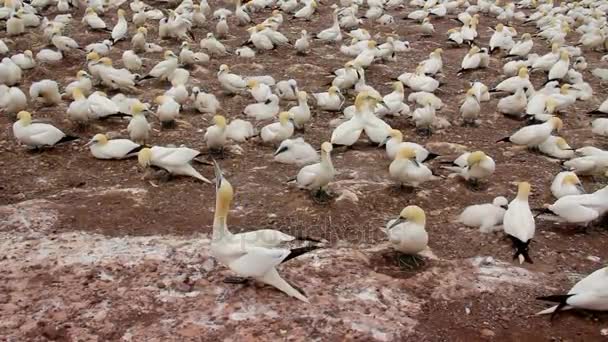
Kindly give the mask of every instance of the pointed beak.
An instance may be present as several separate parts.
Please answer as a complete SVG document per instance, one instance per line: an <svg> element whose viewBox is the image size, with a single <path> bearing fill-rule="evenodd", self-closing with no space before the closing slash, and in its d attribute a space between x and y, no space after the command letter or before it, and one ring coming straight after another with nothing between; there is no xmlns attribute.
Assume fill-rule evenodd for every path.
<svg viewBox="0 0 608 342"><path fill-rule="evenodd" d="M389 229L391 229L400 224L407 221L407 220L401 217L398 217L389 227Z"/></svg>
<svg viewBox="0 0 608 342"><path fill-rule="evenodd" d="M500 207L506 210L508 209L508 205L503 205Z"/></svg>
<svg viewBox="0 0 608 342"><path fill-rule="evenodd" d="M586 190L584 188L581 183L578 183L576 186L576 187L581 193L586 194Z"/></svg>
<svg viewBox="0 0 608 342"><path fill-rule="evenodd" d="M91 145L97 141L93 139L92 139L83 146L87 147Z"/></svg>
<svg viewBox="0 0 608 342"><path fill-rule="evenodd" d="M284 146L280 148L274 153L274 156L276 156L288 150L288 147L286 146Z"/></svg>
<svg viewBox="0 0 608 342"><path fill-rule="evenodd" d="M221 169L217 161L213 160L215 177L216 179L216 191L218 191L220 187L223 176Z"/></svg>
<svg viewBox="0 0 608 342"><path fill-rule="evenodd" d="M387 109L391 110L390 109L386 103L382 100L383 101L381 101L378 103Z"/></svg>
<svg viewBox="0 0 608 342"><path fill-rule="evenodd" d="M390 139L392 137L388 136L377 146L380 147L381 147L387 144L387 143Z"/></svg>

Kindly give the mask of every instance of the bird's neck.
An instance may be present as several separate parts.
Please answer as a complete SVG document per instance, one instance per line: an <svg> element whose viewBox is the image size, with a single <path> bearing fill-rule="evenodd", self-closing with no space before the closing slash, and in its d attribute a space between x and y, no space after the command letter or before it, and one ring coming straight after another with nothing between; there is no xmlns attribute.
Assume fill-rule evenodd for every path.
<svg viewBox="0 0 608 342"><path fill-rule="evenodd" d="M333 169L333 164L329 153L322 151L321 154L321 165L326 168L331 169Z"/></svg>
<svg viewBox="0 0 608 342"><path fill-rule="evenodd" d="M213 233L212 237L214 240L218 239L222 239L227 236L231 236L233 234L228 230L227 223L227 217L229 209L230 204L223 201L216 201L216 206L213 225Z"/></svg>

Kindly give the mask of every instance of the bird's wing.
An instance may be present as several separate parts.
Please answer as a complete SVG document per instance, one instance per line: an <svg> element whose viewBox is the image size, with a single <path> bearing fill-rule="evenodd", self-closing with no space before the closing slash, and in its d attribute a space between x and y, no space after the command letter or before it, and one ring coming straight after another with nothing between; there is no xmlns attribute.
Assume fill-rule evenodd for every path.
<svg viewBox="0 0 608 342"><path fill-rule="evenodd" d="M229 264L228 267L241 276L250 277L261 277L274 267L280 264L282 260L286 258L290 253L290 249L275 249L253 246L246 246L244 249L246 253Z"/></svg>

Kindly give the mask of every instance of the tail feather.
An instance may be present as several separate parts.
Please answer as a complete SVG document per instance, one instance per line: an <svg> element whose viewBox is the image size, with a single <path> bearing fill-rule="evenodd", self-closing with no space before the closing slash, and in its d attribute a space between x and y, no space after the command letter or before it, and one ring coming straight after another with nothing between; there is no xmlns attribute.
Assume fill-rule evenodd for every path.
<svg viewBox="0 0 608 342"><path fill-rule="evenodd" d="M321 248L318 246L304 246L306 247L302 247L291 249L289 254L288 255L281 263L283 263L309 252Z"/></svg>
<svg viewBox="0 0 608 342"><path fill-rule="evenodd" d="M585 114L589 115L608 115L608 113L603 112L597 109L596 110L590 111Z"/></svg>
<svg viewBox="0 0 608 342"><path fill-rule="evenodd" d="M506 136L508 137L505 137L496 141L496 143L501 142L510 142L510 136Z"/></svg>
<svg viewBox="0 0 608 342"><path fill-rule="evenodd" d="M528 242L523 242L517 238L513 236L509 235L511 239L516 250L516 251L513 257L514 260L519 258L522 257L524 261L533 264L533 262L529 255L529 244L531 240L526 241ZM520 259L520 263L522 262L521 259Z"/></svg>
<svg viewBox="0 0 608 342"><path fill-rule="evenodd" d="M80 138L76 136L67 135L65 136L55 143L55 145L60 144L66 142L72 141L80 139Z"/></svg>
<svg viewBox="0 0 608 342"><path fill-rule="evenodd" d="M129 151L126 155L124 155L128 157L137 153L141 150L147 146L144 145L140 145Z"/></svg>
<svg viewBox="0 0 608 342"><path fill-rule="evenodd" d="M277 270L273 268L269 271L262 277L257 279L264 283L272 286L279 290L288 295L296 298L306 303L309 303L309 301L304 294L296 289L286 281L278 274Z"/></svg>
<svg viewBox="0 0 608 342"><path fill-rule="evenodd" d="M430 152L429 153L427 157L423 162L427 162L432 160L436 158L441 156L441 155Z"/></svg>
<svg viewBox="0 0 608 342"><path fill-rule="evenodd" d="M565 295L554 295L538 297L535 299L540 300L552 302L557 302L558 304L557 306L551 307L552 311L544 310L538 313L537 314L537 315L547 311L546 313L552 313L551 318L549 319L553 320L555 318L559 311L564 310L568 306L567 302L568 298L569 298L575 294L567 294Z"/></svg>

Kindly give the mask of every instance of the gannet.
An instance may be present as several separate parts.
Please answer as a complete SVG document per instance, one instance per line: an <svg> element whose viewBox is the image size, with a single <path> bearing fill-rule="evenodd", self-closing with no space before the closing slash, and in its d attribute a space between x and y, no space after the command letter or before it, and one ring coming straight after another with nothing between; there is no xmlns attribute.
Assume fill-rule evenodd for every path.
<svg viewBox="0 0 608 342"><path fill-rule="evenodd" d="M525 57L529 54L533 47L534 43L530 34L529 33L525 33L521 36L521 40L514 44L514 45L510 50L507 57L516 57L521 58Z"/></svg>
<svg viewBox="0 0 608 342"><path fill-rule="evenodd" d="M108 31L106 23L101 19L93 8L89 7L85 10L85 15L83 16L82 21L84 23L90 28L94 30L99 30Z"/></svg>
<svg viewBox="0 0 608 342"><path fill-rule="evenodd" d="M575 309L581 309L597 311L604 311L608 310L608 287L605 286L608 282L608 266L595 271L575 284L566 294L554 295L539 297L536 299L550 302L559 303L550 308L538 312L537 315L547 314L552 313L552 318L560 311Z"/></svg>
<svg viewBox="0 0 608 342"><path fill-rule="evenodd" d="M13 86L17 84L21 81L22 71L20 67L16 64L8 57L4 57L0 65L0 83L9 86Z"/></svg>
<svg viewBox="0 0 608 342"><path fill-rule="evenodd" d="M553 117L547 121L541 124L526 126L520 129L508 137L498 140L498 142L505 141L505 142L509 141L517 145L525 145L529 147L535 147L541 144L555 131L559 132L563 126L562 120L556 117Z"/></svg>
<svg viewBox="0 0 608 342"><path fill-rule="evenodd" d="M14 115L21 111L26 110L28 106L28 102L27 97L21 89L17 87L9 87L0 83L0 110L6 114L10 115Z"/></svg>
<svg viewBox="0 0 608 342"><path fill-rule="evenodd" d="M23 70L31 69L35 67L36 66L36 62L34 58L33 54L31 50L26 50L22 53L11 56L11 60L16 64Z"/></svg>
<svg viewBox="0 0 608 342"><path fill-rule="evenodd" d="M319 162L319 154L311 145L306 142L300 137L295 139L287 139L283 140L277 149L274 154L274 160L281 163L290 164L301 166Z"/></svg>
<svg viewBox="0 0 608 342"><path fill-rule="evenodd" d="M527 68L523 67L519 69L518 76L514 76L504 80L498 84L495 88L491 89L490 92L502 92L515 93L519 89L525 88L529 91L534 89L532 84L529 79L529 76Z"/></svg>
<svg viewBox="0 0 608 342"><path fill-rule="evenodd" d="M216 205L213 226L213 233L210 252L212 256L239 276L253 279L272 286L290 296L307 303L309 302L302 290L298 289L282 278L275 267L284 262L317 248L313 246L290 249L278 247L284 243L295 240L295 237L270 229L259 230L238 234L234 234L229 231L227 225L227 217L234 192L232 186L222 174L216 163Z"/></svg>
<svg viewBox="0 0 608 342"><path fill-rule="evenodd" d="M398 79L400 81L406 86L416 92L422 91L432 93L439 87L439 83L440 82L429 76L423 74L421 66L418 66L415 73L404 73L399 76Z"/></svg>
<svg viewBox="0 0 608 342"><path fill-rule="evenodd" d="M281 112L279 115L279 122L272 123L263 127L260 132L260 135L263 141L267 143L279 143L286 139L290 138L293 134L294 130L294 126L290 119L290 112Z"/></svg>
<svg viewBox="0 0 608 342"><path fill-rule="evenodd" d="M96 91L87 98L87 102L89 106L89 114L91 118L96 119L101 119L114 116L118 113L120 117L128 113L120 113L120 108L112 100L108 99L106 94L100 91Z"/></svg>
<svg viewBox="0 0 608 342"><path fill-rule="evenodd" d="M148 31L146 27L140 26L142 27L138 27L137 32L133 36L131 39L131 46L134 52L142 52L146 51L146 39Z"/></svg>
<svg viewBox="0 0 608 342"><path fill-rule="evenodd" d="M586 226L593 221L603 216L608 210L608 186L607 186L591 194L567 195L556 200L552 205L544 205L548 212L558 216L563 220L569 223L578 224Z"/></svg>
<svg viewBox="0 0 608 342"><path fill-rule="evenodd" d="M434 109L438 110L443 107L443 103L441 99L432 93L423 91L413 92L408 95L408 101L416 104L420 106L425 106L430 103L430 104Z"/></svg>
<svg viewBox="0 0 608 342"><path fill-rule="evenodd" d="M230 94L238 93L244 91L246 87L247 83L241 76L231 73L229 68L226 64L222 64L219 69L217 76L222 88Z"/></svg>
<svg viewBox="0 0 608 342"><path fill-rule="evenodd" d="M295 48L299 54L304 54L304 55L308 53L310 46L310 44L308 34L306 30L302 30L300 38L297 39L294 45Z"/></svg>
<svg viewBox="0 0 608 342"><path fill-rule="evenodd" d="M66 112L68 119L78 124L82 125L87 123L91 117L90 110L90 106L88 100L79 88L74 88L71 92L71 96L73 97L74 101L70 103Z"/></svg>
<svg viewBox="0 0 608 342"><path fill-rule="evenodd" d="M216 114L221 107L220 103L217 99L214 94L204 92L198 87L193 87L191 94L191 99L195 108L201 113Z"/></svg>
<svg viewBox="0 0 608 342"><path fill-rule="evenodd" d="M423 106L416 108L412 114L412 118L415 123L417 130L422 133L428 135L432 134L432 126L435 121L436 117L436 112L434 108L429 100L423 101Z"/></svg>
<svg viewBox="0 0 608 342"><path fill-rule="evenodd" d="M214 125L208 127L204 136L205 143L209 149L214 151L219 150L223 150L227 137L227 125L226 118L221 115L214 115L213 119Z"/></svg>
<svg viewBox="0 0 608 342"><path fill-rule="evenodd" d="M511 239L516 251L512 259L519 259L520 265L525 261L533 264L533 262L528 253L529 249L529 244L534 236L535 230L535 222L528 203L528 199L531 188L530 184L526 182L520 182L518 185L518 192L516 198L511 201L506 212L503 219L504 231Z"/></svg>
<svg viewBox="0 0 608 342"><path fill-rule="evenodd" d="M226 39L229 33L229 28L227 20L227 16L223 15L222 14L216 24L215 33L216 33L216 37L220 39Z"/></svg>
<svg viewBox="0 0 608 342"><path fill-rule="evenodd" d="M256 54L255 51L250 48L246 46L242 46L244 47L237 48L235 51L235 53L238 57L247 58L255 58Z"/></svg>
<svg viewBox="0 0 608 342"><path fill-rule="evenodd" d="M493 159L485 154L483 151L477 151L473 152L467 152L460 155L457 159L453 161L453 166L442 167L448 170L453 171L455 176L461 176L466 180L475 184L480 180L490 177L495 172L495 163Z"/></svg>
<svg viewBox="0 0 608 342"><path fill-rule="evenodd" d="M250 122L239 119L231 121L227 128L227 138L233 141L238 142L244 142L251 137L255 135L255 131L252 124Z"/></svg>
<svg viewBox="0 0 608 342"><path fill-rule="evenodd" d="M92 76L83 70L79 70L76 75L76 80L70 83L65 87L65 91L64 95L71 96L74 89L78 88L85 96L91 94L93 86L92 83Z"/></svg>
<svg viewBox="0 0 608 342"><path fill-rule="evenodd" d="M294 18L300 19L304 19L308 21L310 20L315 11L317 7L318 6L316 1L314 0L310 0L304 4L304 7L299 10L294 14Z"/></svg>
<svg viewBox="0 0 608 342"><path fill-rule="evenodd" d="M362 68L366 68L370 66L373 62L375 58L376 52L376 42L372 40L369 40L365 49L359 53L353 61L355 65Z"/></svg>
<svg viewBox="0 0 608 342"><path fill-rule="evenodd" d="M249 92L255 100L259 103L264 102L272 95L272 91L268 85L261 83L254 79L251 79L246 82L246 86Z"/></svg>
<svg viewBox="0 0 608 342"><path fill-rule="evenodd" d="M296 181L299 188L306 189L314 191L314 197L319 197L326 193L326 187L334 178L336 172L332 163L331 156L332 144L328 142L324 142L321 146L321 159L320 163L305 166L297 173Z"/></svg>
<svg viewBox="0 0 608 342"><path fill-rule="evenodd" d="M526 110L528 103L526 93L528 90L528 88L524 86L516 90L514 94L500 99L497 105L497 111L503 114L516 117L522 117L526 115Z"/></svg>
<svg viewBox="0 0 608 342"><path fill-rule="evenodd" d="M327 92L319 93L312 93L314 100L315 98L316 107L322 110L327 111L339 111L341 108L345 100L339 89L335 86L331 86Z"/></svg>
<svg viewBox="0 0 608 342"><path fill-rule="evenodd" d="M503 24L500 23L496 25L496 29L491 37L489 42L490 52L494 52L494 50L499 49L508 51L512 49L514 45L514 41L513 41L512 37L505 28Z"/></svg>
<svg viewBox="0 0 608 342"><path fill-rule="evenodd" d="M489 233L502 230L502 224L504 215L508 207L508 201L504 196L495 197L492 203L488 203L475 205L471 205L465 208L458 218L458 222L470 227L478 227L481 233Z"/></svg>
<svg viewBox="0 0 608 342"><path fill-rule="evenodd" d="M157 96L154 101L158 105L156 115L160 121L162 127L168 127L173 125L176 119L179 115L181 107L179 103L175 101L172 97L164 95L160 96Z"/></svg>
<svg viewBox="0 0 608 342"><path fill-rule="evenodd" d="M583 187L581 182L577 176L574 172L566 171L562 171L555 176L551 185L550 189L553 196L557 199L570 195L576 195L585 194L586 192Z"/></svg>
<svg viewBox="0 0 608 342"><path fill-rule="evenodd" d="M290 80L285 80L277 82L275 88L275 92L279 97L279 98L283 100L294 101L298 100L299 91L296 79L288 79Z"/></svg>
<svg viewBox="0 0 608 342"><path fill-rule="evenodd" d="M307 97L308 99L307 93L303 91L298 91L298 105L290 108L288 111L290 113L290 117L293 121L294 124L297 129L304 129L304 124L311 120L311 114L309 106L307 102Z"/></svg>
<svg viewBox="0 0 608 342"><path fill-rule="evenodd" d="M463 120L463 124L475 125L475 122L479 115L481 108L478 99L475 94L475 89L471 88L467 92L465 99L460 107L460 114Z"/></svg>
<svg viewBox="0 0 608 342"><path fill-rule="evenodd" d="M61 143L78 139L78 137L67 135L52 125L50 124L34 122L32 120L31 113L26 111L22 111L17 114L18 121L15 122L12 127L14 136L20 143L36 149L43 147L51 147Z"/></svg>
<svg viewBox="0 0 608 342"><path fill-rule="evenodd" d="M243 113L250 117L254 117L256 120L266 120L271 118L275 116L279 113L279 99L277 95L271 94L265 102L259 103L250 104L245 107Z"/></svg>
<svg viewBox="0 0 608 342"><path fill-rule="evenodd" d="M426 249L428 242L428 234L425 228L426 222L426 216L424 211L419 206L411 205L404 208L400 213L398 218L390 220L387 224L385 230L392 247L399 252L409 255L414 255Z"/></svg>
<svg viewBox="0 0 608 342"><path fill-rule="evenodd" d="M561 51L559 59L550 69L548 75L548 81L560 80L564 78L567 74L569 69L570 63L570 57L567 51Z"/></svg>
<svg viewBox="0 0 608 342"><path fill-rule="evenodd" d="M17 36L25 33L25 24L22 18L24 14L23 10L19 9L18 11L12 13L10 17L6 22L6 32L7 36Z"/></svg>
<svg viewBox="0 0 608 342"><path fill-rule="evenodd" d="M137 102L133 103L130 109L132 116L128 125L127 130L129 134L130 139L134 141L139 144L144 144L149 138L150 131L152 130L151 126L148 122L144 114L144 111L149 111L142 103L137 100Z"/></svg>
<svg viewBox="0 0 608 342"><path fill-rule="evenodd" d="M405 146L407 147L400 147L393 161L389 167L389 173L392 179L397 182L400 186L407 185L411 186L415 188L425 182L436 178L428 167L420 162L417 161L416 156L416 152L413 148Z"/></svg>
<svg viewBox="0 0 608 342"><path fill-rule="evenodd" d="M160 80L167 80L175 71L178 67L178 58L172 51L168 50L164 54L164 60L158 63L151 69L149 73L141 78L140 81L151 78L156 78Z"/></svg>
<svg viewBox="0 0 608 342"><path fill-rule="evenodd" d="M128 139L110 139L106 134L97 134L84 146L88 146L93 156L98 159L123 159L135 156L144 147Z"/></svg>
<svg viewBox="0 0 608 342"><path fill-rule="evenodd" d="M53 80L47 79L32 83L29 90L30 99L38 102L46 106L50 106L55 105L61 102L61 96L57 82Z"/></svg>
<svg viewBox="0 0 608 342"><path fill-rule="evenodd" d="M398 81L392 83L393 91L383 97L383 101L385 105L380 105L376 107L375 114L378 116L390 115L397 116L402 115L406 115L410 113L410 109L408 105L404 101L404 87L402 83Z"/></svg>
<svg viewBox="0 0 608 342"><path fill-rule="evenodd" d="M202 176L198 171L194 169L190 163L196 157L201 154L199 151L185 147L168 147L154 146L151 148L144 148L139 151L138 156L138 162L143 168L154 166L162 169L173 175L182 175L196 178L206 183L212 183L208 179Z"/></svg>
<svg viewBox="0 0 608 342"><path fill-rule="evenodd" d="M117 23L112 30L111 35L111 40L113 44L125 38L127 35L128 26L127 21L125 17L126 13L123 9L118 9L117 14L118 19Z"/></svg>
<svg viewBox="0 0 608 342"><path fill-rule="evenodd" d="M550 135L544 142L537 147L543 153L551 157L561 159L571 159L574 155L574 150L569 146L564 138Z"/></svg>
<svg viewBox="0 0 608 342"><path fill-rule="evenodd" d="M430 36L434 34L435 33L435 29L429 18L427 17L428 18L424 18L422 22L418 27L423 36Z"/></svg>
<svg viewBox="0 0 608 342"><path fill-rule="evenodd" d="M327 43L336 43L342 41L342 35L339 23L338 17L339 9L335 8L332 14L333 25L329 28L325 29L317 34L316 37L317 39Z"/></svg>
<svg viewBox="0 0 608 342"><path fill-rule="evenodd" d="M440 48L438 48L429 54L429 58L419 63L420 64L422 71L425 75L432 76L436 75L438 73L442 72L443 65L442 56L443 50Z"/></svg>
<svg viewBox="0 0 608 342"><path fill-rule="evenodd" d="M386 145L386 152L390 160L394 160L397 153L402 147L407 147L411 148L415 151L416 155L416 160L421 163L425 161L431 160L437 157L438 155L430 152L425 148L417 143L407 142L403 142L403 136L401 131L395 129L391 129L388 135L384 141L379 145Z"/></svg>
<svg viewBox="0 0 608 342"><path fill-rule="evenodd" d="M355 113L353 117L337 126L332 133L331 138L331 143L335 145L350 146L356 143L364 129L366 125L365 121L368 114L373 115L372 111L381 100L377 97L365 92L358 94L355 100ZM388 130L381 139L381 142L388 134Z"/></svg>
<svg viewBox="0 0 608 342"><path fill-rule="evenodd" d="M135 72L141 70L143 66L143 62L141 58L132 50L125 50L122 55L122 60L123 64L127 70Z"/></svg>
<svg viewBox="0 0 608 342"><path fill-rule="evenodd" d="M179 56L179 61L181 64L186 66L193 65L203 64L209 62L210 58L208 55L202 52L193 52L190 48L190 44L186 41L181 43L181 49Z"/></svg>
<svg viewBox="0 0 608 342"><path fill-rule="evenodd" d="M359 79L360 75L358 69L352 61L348 61L344 66L344 68L335 71L335 76L332 82L332 86L333 86L339 89L344 89L344 90L352 88L356 84Z"/></svg>
<svg viewBox="0 0 608 342"><path fill-rule="evenodd" d="M209 32L206 38L200 41L200 46L202 49L207 51L210 55L215 56L223 56L227 54L226 47L214 37L213 33Z"/></svg>

